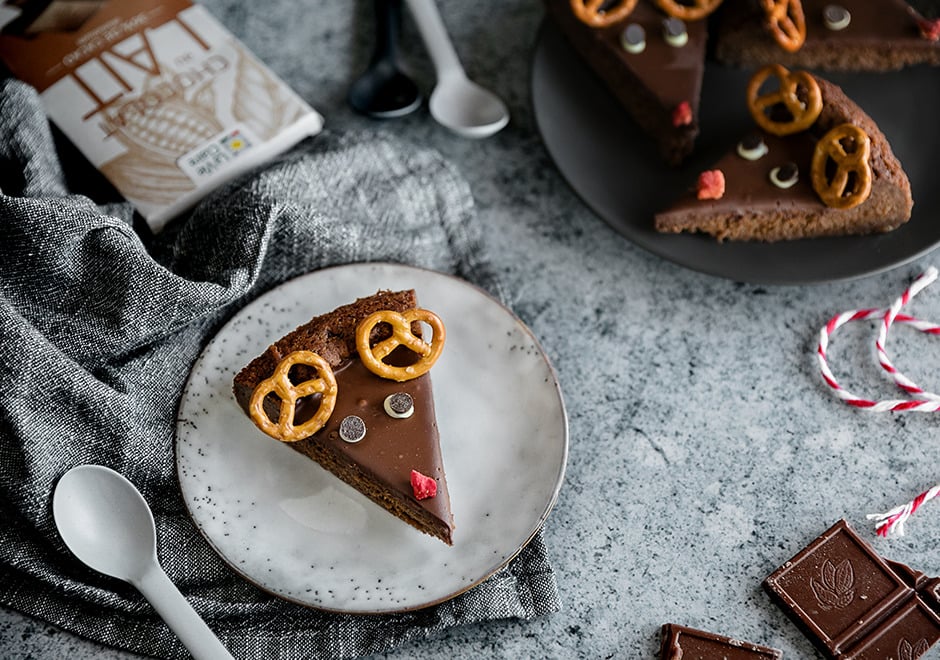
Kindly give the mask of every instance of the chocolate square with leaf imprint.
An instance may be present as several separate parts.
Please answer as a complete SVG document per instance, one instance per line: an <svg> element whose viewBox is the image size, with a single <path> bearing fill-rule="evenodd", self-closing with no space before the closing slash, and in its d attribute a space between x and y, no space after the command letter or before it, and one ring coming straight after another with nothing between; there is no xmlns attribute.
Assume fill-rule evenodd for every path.
<svg viewBox="0 0 940 660"><path fill-rule="evenodd" d="M872 660L882 660L888 658L895 658L899 660L914 660L924 655L940 636L940 624L937 620L937 615L921 600L916 597L903 605L886 620L880 624L865 638L852 648L850 653L839 657Z"/></svg>
<svg viewBox="0 0 940 660"><path fill-rule="evenodd" d="M842 519L769 576L764 583L765 589L828 657L853 658L917 658L940 638L940 618L921 598L917 591L933 581L901 564L886 561Z"/></svg>

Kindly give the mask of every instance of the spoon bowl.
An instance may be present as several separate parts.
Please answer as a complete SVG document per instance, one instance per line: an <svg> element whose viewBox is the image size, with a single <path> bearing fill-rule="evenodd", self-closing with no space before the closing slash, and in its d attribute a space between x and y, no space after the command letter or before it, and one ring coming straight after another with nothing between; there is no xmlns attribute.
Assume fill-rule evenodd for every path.
<svg viewBox="0 0 940 660"><path fill-rule="evenodd" d="M431 96L429 103L429 109L433 118L442 125L460 135L471 138L483 138L494 134L506 126L509 120L509 113L504 102L494 93L465 77L453 76L438 83Z"/></svg>
<svg viewBox="0 0 940 660"><path fill-rule="evenodd" d="M58 481L53 496L53 514L57 528L66 545L82 562L99 572L129 582L141 592L197 660L233 660L231 656L166 575L157 559L155 526L152 512L141 494L129 480L107 467L96 465L81 465L70 470Z"/></svg>
<svg viewBox="0 0 940 660"><path fill-rule="evenodd" d="M399 65L397 44L401 25L401 0L374 0L376 36L375 48L368 68L351 86L348 93L348 100L353 109L368 116L381 119L399 117L411 113L421 105L422 95L415 82L402 71Z"/></svg>
<svg viewBox="0 0 940 660"><path fill-rule="evenodd" d="M350 105L360 113L379 119L400 117L411 113L421 105L422 96L415 82L386 59L373 65L354 82L349 91L348 98Z"/></svg>
<svg viewBox="0 0 940 660"><path fill-rule="evenodd" d="M130 582L140 578L152 561L156 562L156 536L154 520L150 509L138 490L123 476L104 467L88 465L70 470L60 480L53 496L53 514L60 534L68 547L83 563L104 574ZM107 510L108 516L98 515Z"/></svg>
<svg viewBox="0 0 940 660"><path fill-rule="evenodd" d="M433 62L437 75L437 85L432 93L429 106L432 117L442 125L462 136L472 138L483 138L491 136L506 126L509 121L509 111L504 102L492 92L482 87L468 78L456 53L434 0L406 0Z"/></svg>

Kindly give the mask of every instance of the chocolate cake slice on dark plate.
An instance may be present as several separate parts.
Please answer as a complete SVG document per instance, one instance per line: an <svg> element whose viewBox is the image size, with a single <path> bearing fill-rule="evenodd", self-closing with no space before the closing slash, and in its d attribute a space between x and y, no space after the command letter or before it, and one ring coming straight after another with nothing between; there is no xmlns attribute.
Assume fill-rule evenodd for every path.
<svg viewBox="0 0 940 660"><path fill-rule="evenodd" d="M787 2L766 0L726 0L715 30L715 57L723 63L747 67L778 63L785 66L825 70L876 72L894 70L917 64L940 65L940 21L927 19L905 0L791 0Z"/></svg>
<svg viewBox="0 0 940 660"><path fill-rule="evenodd" d="M751 78L748 91L749 109L759 128L731 148L728 153L700 175L696 186L683 193L674 204L655 215L655 228L661 233L702 232L720 239L770 241L804 238L879 233L895 229L910 219L913 205L909 180L885 136L873 120L836 85L804 71L791 72L780 65L764 67Z"/></svg>
<svg viewBox="0 0 940 660"><path fill-rule="evenodd" d="M576 0L544 0L548 15L559 27L572 47L572 56L581 58L598 77L634 120L655 141L664 161L677 166L692 152L699 129L699 102L705 63L707 30L705 17L720 3L715 0L693 7L670 0L633 0L619 1Z"/></svg>

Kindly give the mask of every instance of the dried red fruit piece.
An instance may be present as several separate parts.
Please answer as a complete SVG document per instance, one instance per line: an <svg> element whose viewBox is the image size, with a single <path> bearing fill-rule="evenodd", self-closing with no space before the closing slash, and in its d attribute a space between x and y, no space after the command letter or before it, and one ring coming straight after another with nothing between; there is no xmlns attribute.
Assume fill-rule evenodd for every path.
<svg viewBox="0 0 940 660"><path fill-rule="evenodd" d="M437 493L437 483L435 479L422 474L418 471L412 470L410 479L414 495L416 499L421 500L434 497Z"/></svg>
<svg viewBox="0 0 940 660"><path fill-rule="evenodd" d="M681 101L674 109L672 115L672 122L674 127L686 126L691 124L693 120L692 110L688 101Z"/></svg>
<svg viewBox="0 0 940 660"><path fill-rule="evenodd" d="M918 26L923 37L931 41L936 41L940 40L940 19L935 19L931 20L927 19L923 19L918 22Z"/></svg>
<svg viewBox="0 0 940 660"><path fill-rule="evenodd" d="M725 191L725 178L722 171L717 169L704 171L699 175L697 183L697 197L699 200L720 199L723 195Z"/></svg>

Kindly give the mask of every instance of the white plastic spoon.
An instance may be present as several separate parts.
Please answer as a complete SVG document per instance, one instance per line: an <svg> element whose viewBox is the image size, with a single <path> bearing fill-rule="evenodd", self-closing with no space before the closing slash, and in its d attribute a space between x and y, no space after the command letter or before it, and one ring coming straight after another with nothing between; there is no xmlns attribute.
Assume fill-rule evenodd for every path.
<svg viewBox="0 0 940 660"><path fill-rule="evenodd" d="M155 523L150 508L135 486L123 476L107 467L95 465L83 465L70 469L58 482L53 495L53 514L60 534L68 547L81 561L101 573L127 581L139 590L179 638L196 660L232 659L232 657L167 576L157 560Z"/></svg>
<svg viewBox="0 0 940 660"><path fill-rule="evenodd" d="M440 124L462 136L472 138L483 138L491 136L506 126L509 120L509 112L504 102L495 94L472 81L467 77L449 37L434 0L406 0L436 69L437 84L430 97L429 106L432 117Z"/></svg>

